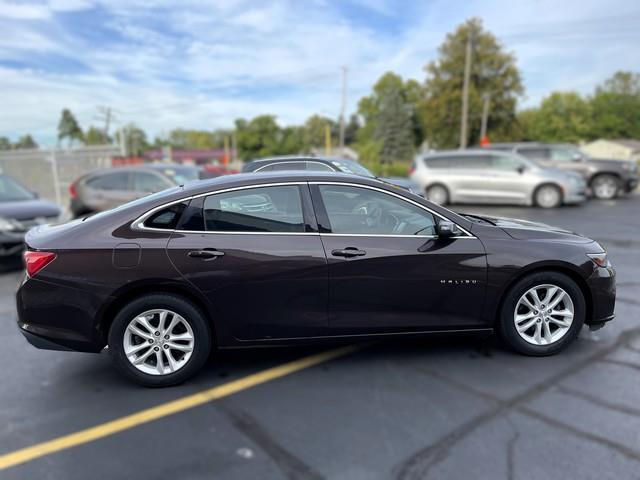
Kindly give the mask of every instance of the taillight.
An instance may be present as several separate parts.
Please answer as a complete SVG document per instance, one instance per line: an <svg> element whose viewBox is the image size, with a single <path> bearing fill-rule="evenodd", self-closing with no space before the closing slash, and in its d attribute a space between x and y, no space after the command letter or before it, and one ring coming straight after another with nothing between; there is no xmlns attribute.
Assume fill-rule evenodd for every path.
<svg viewBox="0 0 640 480"><path fill-rule="evenodd" d="M414 163L409 167L408 172L409 176L410 175L414 173L416 169L415 167L415 163Z"/></svg>
<svg viewBox="0 0 640 480"><path fill-rule="evenodd" d="M76 184L74 181L69 187L69 192L70 196L72 199L76 198L77 194L76 188Z"/></svg>
<svg viewBox="0 0 640 480"><path fill-rule="evenodd" d="M24 260L27 273L29 277L33 277L41 270L50 263L56 258L56 254L51 252L33 251L25 251L23 255Z"/></svg>

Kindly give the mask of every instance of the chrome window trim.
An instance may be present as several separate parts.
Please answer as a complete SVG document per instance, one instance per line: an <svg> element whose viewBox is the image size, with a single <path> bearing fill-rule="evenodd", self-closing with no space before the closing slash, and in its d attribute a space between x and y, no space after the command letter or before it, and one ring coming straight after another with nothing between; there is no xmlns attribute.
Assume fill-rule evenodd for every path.
<svg viewBox="0 0 640 480"><path fill-rule="evenodd" d="M328 168L328 171L337 172L338 170L333 169L333 167L325 163L311 160L291 160L283 162L275 162L267 163L264 165L253 171L254 174L270 166L275 165L287 164L296 163L312 163L324 166Z"/></svg>
<svg viewBox="0 0 640 480"><path fill-rule="evenodd" d="M358 237L418 238L438 238L438 235L402 235L380 234L346 234L311 232L251 232L191 230L163 229L143 226L145 221L156 212L175 204L193 200L193 199L223 193L254 188L299 185L341 185L365 188L393 196L416 206L442 219L452 221L446 217L414 201L397 194L375 187L356 183L331 181L315 182L297 181L278 182L239 186L192 195L157 206L143 214L130 224L132 229L140 231L160 232L165 233L169 232L185 234L194 234L251 235L302 235L307 236L311 235L330 236ZM478 239L461 226L454 222L466 235L449 237L453 239Z"/></svg>
<svg viewBox="0 0 640 480"><path fill-rule="evenodd" d="M452 221L452 220L435 211L428 208L412 200L395 193L380 188L362 184L343 182L322 181L322 182L315 181L313 182L309 182L310 185L337 185L350 186L359 188L363 188L376 191L399 198L400 199L426 211L438 217L443 220ZM464 228L459 225L455 222L452 222L466 234L465 236L450 237L453 238L477 238ZM332 233L329 235L344 235L349 236L353 235L376 236L384 236L382 235L352 234L336 234ZM405 236L403 235L384 235L387 236ZM422 237L420 236L414 236L410 235L409 237Z"/></svg>

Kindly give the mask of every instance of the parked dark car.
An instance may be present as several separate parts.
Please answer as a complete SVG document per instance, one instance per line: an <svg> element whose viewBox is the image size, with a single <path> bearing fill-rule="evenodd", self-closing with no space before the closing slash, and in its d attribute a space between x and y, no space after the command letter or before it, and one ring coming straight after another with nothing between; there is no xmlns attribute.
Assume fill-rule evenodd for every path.
<svg viewBox="0 0 640 480"><path fill-rule="evenodd" d="M550 355L563 349L576 337L584 323L596 329L613 318L615 295L614 271L603 248L595 241L562 229L523 221L458 214L381 181L341 173L290 172L226 176L177 187L105 212L60 226L42 226L27 233L26 274L17 293L18 327L35 347L97 352L107 346L121 372L143 385L164 386L181 382L201 368L213 346L220 348L297 344L339 339L450 332L485 334L498 331L510 347L526 355Z"/></svg>
<svg viewBox="0 0 640 480"><path fill-rule="evenodd" d="M136 199L186 182L200 179L202 175L202 170L199 166L161 163L129 167L120 167L93 171L77 179L69 188L71 199L70 207L72 214L76 217L110 209Z"/></svg>
<svg viewBox="0 0 640 480"><path fill-rule="evenodd" d="M638 167L636 163L630 160L598 159L592 158L572 144L552 144L532 142L523 143L502 143L492 144L486 148L505 151L512 151L538 162L544 166L577 172L583 175L589 186L593 197L600 199L611 199L625 193L630 193L638 186Z"/></svg>
<svg viewBox="0 0 640 480"><path fill-rule="evenodd" d="M24 234L32 227L44 223L54 223L58 222L61 212L60 208L53 203L39 199L37 195L7 175L0 174L0 263L15 259L19 260L23 249Z"/></svg>
<svg viewBox="0 0 640 480"><path fill-rule="evenodd" d="M400 187L417 195L423 196L422 190L411 180L407 178L394 177L380 178L358 162L349 159L322 157L286 156L259 159L249 162L244 165L242 171L246 173L251 172L297 171L318 172L338 172L357 175L367 178L375 178Z"/></svg>

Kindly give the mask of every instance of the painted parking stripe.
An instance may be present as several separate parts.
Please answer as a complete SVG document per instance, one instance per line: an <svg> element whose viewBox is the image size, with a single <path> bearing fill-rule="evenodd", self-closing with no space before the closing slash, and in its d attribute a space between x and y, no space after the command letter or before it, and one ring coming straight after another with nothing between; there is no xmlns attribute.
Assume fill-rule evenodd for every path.
<svg viewBox="0 0 640 480"><path fill-rule="evenodd" d="M54 453L103 438L167 416L175 414L236 393L241 391L296 372L337 358L359 350L363 346L353 345L312 355L261 371L233 381L153 407L83 430L5 454L0 456L0 470L5 469Z"/></svg>

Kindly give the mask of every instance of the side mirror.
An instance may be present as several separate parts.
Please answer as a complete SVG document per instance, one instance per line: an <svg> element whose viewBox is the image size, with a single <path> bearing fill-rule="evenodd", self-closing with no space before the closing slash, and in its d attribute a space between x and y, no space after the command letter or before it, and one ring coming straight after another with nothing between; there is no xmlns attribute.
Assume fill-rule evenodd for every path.
<svg viewBox="0 0 640 480"><path fill-rule="evenodd" d="M523 174L526 170L526 167L523 165L519 165L516 169L516 170L519 174Z"/></svg>
<svg viewBox="0 0 640 480"><path fill-rule="evenodd" d="M462 232L458 226L454 223L450 221L446 220L442 220L438 223L437 230L438 236L442 238L449 238L457 236L462 234Z"/></svg>
<svg viewBox="0 0 640 480"><path fill-rule="evenodd" d="M572 161L576 162L580 162L583 161L584 157L580 154L578 153L574 153L572 156Z"/></svg>

